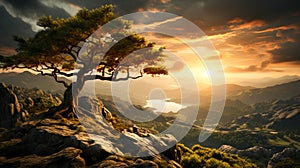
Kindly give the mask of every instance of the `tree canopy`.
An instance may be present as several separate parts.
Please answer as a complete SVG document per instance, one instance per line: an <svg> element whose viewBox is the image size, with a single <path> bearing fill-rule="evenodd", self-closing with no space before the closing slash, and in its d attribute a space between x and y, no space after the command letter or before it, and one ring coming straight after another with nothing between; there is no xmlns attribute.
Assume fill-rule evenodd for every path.
<svg viewBox="0 0 300 168"><path fill-rule="evenodd" d="M124 38L116 43L104 54L103 59L99 60L96 67L97 73L88 73L94 70L86 67L90 66L86 63L86 59L93 59L93 53L89 53L87 58L80 57L80 53L83 46L94 32L110 21L116 18L114 14L112 5L106 5L92 10L84 9L80 10L76 15L66 19L60 18L54 19L50 16L42 16L36 24L43 28L32 37L27 39L15 36L14 39L18 44L15 55L7 57L0 57L0 66L5 69L23 68L32 70L42 74L52 76L57 82L62 83L67 87L69 85L63 81L59 81L58 76L63 76L70 77L74 75L79 76L85 80L91 80L95 79L106 80L126 80L130 78L135 79L143 76L143 74L165 74L169 73L163 67L159 65L163 60L162 48L154 48L155 43L146 41L145 38L138 34L132 34L128 36L125 32L130 28L130 22L126 20L120 20L120 24L116 25L118 30L113 33L102 35L100 43L96 45L104 45L109 42L104 38L114 39L114 36L123 36ZM72 71L76 66L84 69L82 73ZM139 71L139 75L130 75L131 70ZM119 72L126 74L121 78L115 78ZM142 49L145 52L139 53L135 52ZM134 56L129 58L128 55L135 53Z"/></svg>

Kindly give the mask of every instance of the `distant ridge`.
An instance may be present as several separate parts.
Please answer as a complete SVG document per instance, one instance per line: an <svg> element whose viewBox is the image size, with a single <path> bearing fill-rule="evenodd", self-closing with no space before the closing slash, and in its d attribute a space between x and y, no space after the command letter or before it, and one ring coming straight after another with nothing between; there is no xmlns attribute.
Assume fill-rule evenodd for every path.
<svg viewBox="0 0 300 168"><path fill-rule="evenodd" d="M285 75L287 76L283 76L278 78L267 77L265 78L255 79L251 79L251 81L247 80L240 80L240 82L236 82L239 84L237 85L247 86L251 86L261 88L272 86L276 85L281 84L287 83L295 81L300 80L300 76L294 75ZM253 82L254 81L256 82Z"/></svg>
<svg viewBox="0 0 300 168"><path fill-rule="evenodd" d="M285 100L298 95L300 94L300 80L296 80L298 81L287 82L289 83L279 84L277 85L264 88L257 88L244 91L236 95L230 95L229 93L228 97L232 99L237 99L249 104L252 104L265 101L269 101L277 99L280 99Z"/></svg>
<svg viewBox="0 0 300 168"><path fill-rule="evenodd" d="M43 76L40 74L36 75L31 73L27 71L20 73L13 72L5 73L0 73L0 82L3 82L7 84L13 84L13 85L25 88L30 88L28 89L35 88L42 89L42 90L54 92L61 92L65 90L65 88L63 85L56 82L55 81L52 77L48 76ZM69 81L68 79L64 78L60 78L60 80Z"/></svg>

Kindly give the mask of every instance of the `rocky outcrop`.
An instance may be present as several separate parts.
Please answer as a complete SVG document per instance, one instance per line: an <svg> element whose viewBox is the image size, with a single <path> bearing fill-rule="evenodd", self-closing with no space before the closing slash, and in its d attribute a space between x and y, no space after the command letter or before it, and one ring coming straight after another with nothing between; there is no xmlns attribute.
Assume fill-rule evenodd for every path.
<svg viewBox="0 0 300 168"><path fill-rule="evenodd" d="M154 135L144 129L135 126L129 127L124 124L124 127L128 127L128 131L124 131L121 129L116 129L116 126L120 127L122 121L118 120L119 122L114 124L112 120L106 120L101 113L101 101L96 98L86 97L80 97L78 106L76 109L76 114L83 125L86 129L88 134L92 138L97 142L103 145L102 147L106 149L111 153L116 153L121 155L142 156L148 156L162 152L166 150L175 145L177 141L174 136L167 134L163 134L159 136Z"/></svg>
<svg viewBox="0 0 300 168"><path fill-rule="evenodd" d="M286 148L282 151L277 153L275 153L269 149L266 149L262 147L255 146L244 150L240 150L233 147L229 145L222 145L219 149L219 150L227 153L236 154L242 157L250 159L254 161L264 162L264 165L260 165L260 167L274 168L275 167L300 167L300 150L293 148Z"/></svg>
<svg viewBox="0 0 300 168"><path fill-rule="evenodd" d="M268 164L267 168L282 167L288 166L291 167L300 167L300 150L298 150L294 148L285 148L283 151L278 153L274 154L268 163Z"/></svg>
<svg viewBox="0 0 300 168"><path fill-rule="evenodd" d="M2 159L0 163L1 168L12 168L16 167L21 168L29 168L40 167L42 164L44 168L45 167L66 168L81 168L85 166L85 161L80 155L82 151L78 149L72 147L68 147L58 152L48 156L40 156L33 154L28 156L22 157L18 157L7 159Z"/></svg>
<svg viewBox="0 0 300 168"><path fill-rule="evenodd" d="M25 112L22 112L21 109L17 96L14 93L14 92L3 83L1 83L0 86L0 127L8 128L13 128L17 122L17 121L21 121L25 120L26 116Z"/></svg>
<svg viewBox="0 0 300 168"><path fill-rule="evenodd" d="M165 147L169 144L176 143L175 137L166 135L159 137L152 134L146 137L143 137L131 132L122 133L115 130L112 125L105 120L99 111L100 107L92 107L99 105L98 100L86 98L86 106L82 106L77 112L80 122L76 119L56 118L59 116L44 117L43 112L30 121L26 121L19 126L0 133L0 167L17 167L21 166L28 167L36 167L41 165L51 167L142 167L162 167L162 165L172 167L178 167L178 163L174 161L169 161L162 157L157 158L160 149ZM135 155L138 154L148 156L146 160L123 157L114 155L114 154L129 155Z"/></svg>
<svg viewBox="0 0 300 168"><path fill-rule="evenodd" d="M98 138L102 138L102 141L91 139L87 133L78 128L82 127L77 120L72 121L63 119L61 120L48 118L46 119L40 119L23 123L21 126L5 131L0 134L0 167L18 167L21 165L25 167L34 167L42 165L57 167L82 167L86 166L97 167L103 167L107 166L114 167L122 166L127 167L143 167L147 166L158 167L159 163L163 160L164 164L175 167L178 164L174 161L169 161L165 160L161 157L154 162L153 158L151 157L145 160L137 160L114 155L112 153L118 149L113 142L103 141L111 138L105 129L102 132L103 138L98 133ZM139 148L141 144L137 143L130 143L132 148ZM139 137L131 135L134 139L139 140Z"/></svg>
<svg viewBox="0 0 300 168"><path fill-rule="evenodd" d="M237 149L229 145L223 145L218 149L221 151L226 152L224 153L236 154L241 157L250 159L254 161L258 161L258 163L265 163L262 165L259 166L261 167L265 167L267 164L273 153L272 150L263 148L263 147L256 146L243 150Z"/></svg>
<svg viewBox="0 0 300 168"><path fill-rule="evenodd" d="M272 151L268 149L262 148L264 147L255 146L244 150L240 150L233 147L229 145L222 145L219 149L219 150L224 152L233 154L237 154L242 157L245 157L253 159L257 159L261 157L262 156L269 157L272 153Z"/></svg>

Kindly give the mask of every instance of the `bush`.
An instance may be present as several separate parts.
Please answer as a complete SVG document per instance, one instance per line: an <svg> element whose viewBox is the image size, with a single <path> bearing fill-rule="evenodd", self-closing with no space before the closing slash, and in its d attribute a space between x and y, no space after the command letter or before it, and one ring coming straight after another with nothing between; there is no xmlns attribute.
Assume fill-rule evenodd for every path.
<svg viewBox="0 0 300 168"><path fill-rule="evenodd" d="M254 164L247 161L246 160L239 157L237 155L229 154L219 151L215 149L206 148L199 145L195 145L190 149L186 147L182 144L177 144L176 149L178 151L180 151L180 157L179 155L181 165L185 168L203 167L208 168L224 168L235 167L254 168L258 167Z"/></svg>
<svg viewBox="0 0 300 168"><path fill-rule="evenodd" d="M186 168L197 168L205 166L205 162L204 159L199 156L200 155L195 154L191 154L191 155L184 156L181 158L181 162L180 162L183 167Z"/></svg>
<svg viewBox="0 0 300 168"><path fill-rule="evenodd" d="M229 168L231 167L228 163L220 161L214 158L211 158L207 160L206 163L206 167L209 168Z"/></svg>

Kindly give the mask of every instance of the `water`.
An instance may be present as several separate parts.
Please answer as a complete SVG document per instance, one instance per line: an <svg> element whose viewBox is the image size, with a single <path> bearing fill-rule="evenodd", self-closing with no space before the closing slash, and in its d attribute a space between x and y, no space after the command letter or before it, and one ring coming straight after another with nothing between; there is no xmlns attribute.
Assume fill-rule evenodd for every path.
<svg viewBox="0 0 300 168"><path fill-rule="evenodd" d="M146 107L155 109L154 110L154 112L163 113L173 112L177 112L181 109L186 107L186 106L173 102L169 101L169 99L149 99L151 100L146 100L147 102L147 104L143 107L148 108Z"/></svg>

